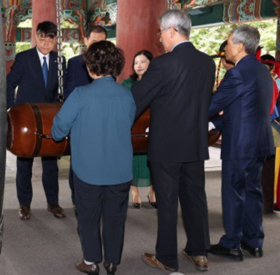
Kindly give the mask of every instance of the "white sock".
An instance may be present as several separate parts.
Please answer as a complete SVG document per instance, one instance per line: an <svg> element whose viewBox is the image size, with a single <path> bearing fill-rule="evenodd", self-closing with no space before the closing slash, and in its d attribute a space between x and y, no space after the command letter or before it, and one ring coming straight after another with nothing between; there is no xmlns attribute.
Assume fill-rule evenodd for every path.
<svg viewBox="0 0 280 275"><path fill-rule="evenodd" d="M90 265L94 264L94 262L89 262L85 260L84 259L85 264Z"/></svg>

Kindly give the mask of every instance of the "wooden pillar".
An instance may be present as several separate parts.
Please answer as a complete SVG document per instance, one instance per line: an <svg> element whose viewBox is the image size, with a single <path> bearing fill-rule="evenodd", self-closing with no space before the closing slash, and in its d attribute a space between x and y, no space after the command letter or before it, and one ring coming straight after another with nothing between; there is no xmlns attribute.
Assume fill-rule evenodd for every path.
<svg viewBox="0 0 280 275"><path fill-rule="evenodd" d="M12 0L4 6L5 10L5 20L6 24L3 27L3 34L5 50L6 62L6 73L8 74L13 63L15 58L16 52L16 34L17 26L19 22L16 16L18 12L19 6L19 2L16 0Z"/></svg>
<svg viewBox="0 0 280 275"><path fill-rule="evenodd" d="M276 34L276 53L275 57L276 61L280 61L280 14L277 19Z"/></svg>
<svg viewBox="0 0 280 275"><path fill-rule="evenodd" d="M167 10L167 0L129 0L131 1L123 0L118 0L117 23L117 32L116 36L117 42L117 46L123 49L125 55L126 63L121 75L119 76L118 81L121 81L126 78L132 73L132 64L134 55L139 51L145 49L151 51L156 56L161 55L164 51L157 35L158 24L157 21L159 16Z"/></svg>
<svg viewBox="0 0 280 275"><path fill-rule="evenodd" d="M35 38L36 30L38 24L44 21L50 21L56 24L56 0L33 0L32 3L32 46L33 48L36 44Z"/></svg>
<svg viewBox="0 0 280 275"><path fill-rule="evenodd" d="M2 19L1 17L0 24L0 254L1 254L3 234L3 223L4 225L3 216L3 209L4 187L5 181L6 153L6 119L7 115L6 110L6 77L5 58L4 39L3 34ZM0 4L0 12L1 10L1 2Z"/></svg>

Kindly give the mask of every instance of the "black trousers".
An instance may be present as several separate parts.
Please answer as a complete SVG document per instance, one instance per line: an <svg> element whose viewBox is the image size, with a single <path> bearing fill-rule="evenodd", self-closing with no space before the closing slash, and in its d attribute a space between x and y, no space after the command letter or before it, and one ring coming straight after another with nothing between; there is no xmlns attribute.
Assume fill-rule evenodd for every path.
<svg viewBox="0 0 280 275"><path fill-rule="evenodd" d="M103 259L102 250L102 243L103 241L104 253L104 257L105 261L115 264L120 264L122 254L124 239L125 225L131 181L126 183L108 186L102 186L92 185L84 182L74 174L74 181L76 197L76 208L78 216L78 227L84 259L90 262L100 263ZM101 235L101 227L102 229L102 238ZM102 227L101 224L101 218L102 220Z"/></svg>
<svg viewBox="0 0 280 275"><path fill-rule="evenodd" d="M69 185L71 192L71 199L74 206L76 204L75 199L75 194L74 179L74 173L72 167L72 160L70 156L70 161L69 176Z"/></svg>
<svg viewBox="0 0 280 275"><path fill-rule="evenodd" d="M205 189L204 160L199 162L177 163L170 163L150 162L150 164L158 209L158 230L156 246L156 256L158 260L168 267L178 268L177 247L177 224L178 202L178 196L180 201L182 212L182 216L187 238L187 242L184 250L191 255L195 256L200 255L207 255L207 251L209 247L209 237L208 214L207 203Z"/></svg>
<svg viewBox="0 0 280 275"><path fill-rule="evenodd" d="M275 170L275 154L271 156L267 157L264 163L262 173L261 184L262 182L263 200L263 210L264 214L273 213L274 203L274 190Z"/></svg>
<svg viewBox="0 0 280 275"><path fill-rule="evenodd" d="M16 178L17 194L20 205L30 205L32 200L33 193L32 186L32 181L31 183L32 176L33 158L21 158L17 157L17 171ZM57 157L41 157L42 165L42 180L44 189L48 204L58 203L58 195L59 191L58 180L58 172Z"/></svg>

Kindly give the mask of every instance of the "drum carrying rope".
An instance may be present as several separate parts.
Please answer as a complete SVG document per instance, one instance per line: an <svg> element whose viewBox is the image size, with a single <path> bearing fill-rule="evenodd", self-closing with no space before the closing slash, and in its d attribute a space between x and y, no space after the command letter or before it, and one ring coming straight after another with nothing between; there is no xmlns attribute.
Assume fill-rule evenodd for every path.
<svg viewBox="0 0 280 275"><path fill-rule="evenodd" d="M62 103L64 101L63 88L63 65L62 46L62 34L61 23L61 19L63 15L62 11L62 7L61 0L56 0L56 13L57 33L57 49L58 55L57 59L58 65L58 101Z"/></svg>

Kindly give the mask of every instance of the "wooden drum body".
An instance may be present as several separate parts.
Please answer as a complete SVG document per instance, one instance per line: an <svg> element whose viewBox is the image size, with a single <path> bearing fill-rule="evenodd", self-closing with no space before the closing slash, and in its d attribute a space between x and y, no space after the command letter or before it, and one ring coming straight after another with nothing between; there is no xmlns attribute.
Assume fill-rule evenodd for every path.
<svg viewBox="0 0 280 275"><path fill-rule="evenodd" d="M68 137L60 142L55 142L51 136L51 129L55 115L59 112L62 104L56 103L39 103L35 104L25 103L14 106L7 111L8 118L7 149L17 156L26 158L37 157L46 157L55 156L70 155L70 143ZM135 122L131 130L133 149L135 154L148 153L148 130L150 119L150 110L146 110ZM217 130L213 130L208 133L208 145L211 146L218 140L220 134Z"/></svg>
<svg viewBox="0 0 280 275"><path fill-rule="evenodd" d="M68 155L70 154L70 150L69 139L65 139L60 142L55 142L51 137L51 129L53 122L53 117L57 114L61 107L61 104L57 103L41 103L33 104L26 103L13 106L7 111L8 118L7 145L7 149L17 156L26 158L39 156L42 157Z"/></svg>
<svg viewBox="0 0 280 275"><path fill-rule="evenodd" d="M143 153L147 153L148 151L148 134L149 134L147 130L149 126L150 120L150 110L148 109L136 120L133 126L131 131L132 141L134 153L139 153L137 154Z"/></svg>
<svg viewBox="0 0 280 275"><path fill-rule="evenodd" d="M133 145L134 153L147 153L148 151L148 129L150 121L150 110L148 109L136 120L133 126L132 131L132 141ZM220 132L216 130L212 130L208 132L208 146L211 146L215 144L218 140L220 136Z"/></svg>

